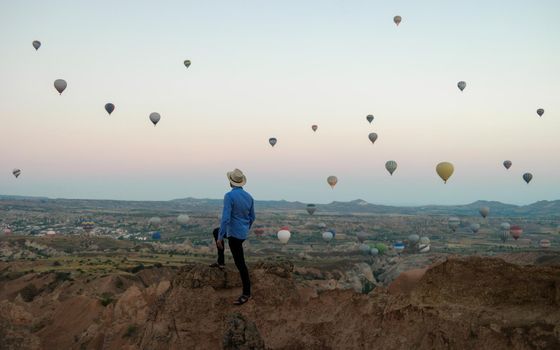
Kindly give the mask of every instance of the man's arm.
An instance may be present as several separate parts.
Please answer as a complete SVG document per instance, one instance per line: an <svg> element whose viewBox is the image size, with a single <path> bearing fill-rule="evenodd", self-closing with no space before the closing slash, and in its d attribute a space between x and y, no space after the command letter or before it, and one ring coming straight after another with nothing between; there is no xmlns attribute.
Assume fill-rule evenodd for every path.
<svg viewBox="0 0 560 350"><path fill-rule="evenodd" d="M232 204L232 200L229 195L230 194L226 194L224 197L223 210L221 221L219 234L218 239L219 241L224 239L224 237L226 234L228 225L229 225L231 218Z"/></svg>
<svg viewBox="0 0 560 350"><path fill-rule="evenodd" d="M254 208L254 200L253 200L250 208L249 219L250 219L249 228L251 228L256 218Z"/></svg>

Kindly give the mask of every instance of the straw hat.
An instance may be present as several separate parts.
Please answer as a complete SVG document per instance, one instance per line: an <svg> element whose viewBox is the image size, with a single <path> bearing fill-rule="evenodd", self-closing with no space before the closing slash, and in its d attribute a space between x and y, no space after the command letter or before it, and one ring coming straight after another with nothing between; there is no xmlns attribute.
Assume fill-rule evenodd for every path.
<svg viewBox="0 0 560 350"><path fill-rule="evenodd" d="M246 183L246 178L242 171L238 169L234 169L234 170L227 173L227 177L232 187L243 187Z"/></svg>

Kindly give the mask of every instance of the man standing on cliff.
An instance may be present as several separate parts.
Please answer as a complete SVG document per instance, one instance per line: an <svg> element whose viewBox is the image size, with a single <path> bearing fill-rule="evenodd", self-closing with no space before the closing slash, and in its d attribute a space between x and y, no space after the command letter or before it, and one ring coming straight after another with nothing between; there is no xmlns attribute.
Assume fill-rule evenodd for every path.
<svg viewBox="0 0 560 350"><path fill-rule="evenodd" d="M232 190L225 194L222 218L218 238L216 243L219 249L223 249L223 239L228 238L229 245L235 264L239 271L243 286L243 294L233 303L236 305L241 305L247 302L251 297L251 286L249 274L244 258L243 243L247 238L249 232L252 225L255 220L254 201L250 194L242 188L246 183L246 178L242 171L236 168L232 171L227 173L227 177L231 186Z"/></svg>

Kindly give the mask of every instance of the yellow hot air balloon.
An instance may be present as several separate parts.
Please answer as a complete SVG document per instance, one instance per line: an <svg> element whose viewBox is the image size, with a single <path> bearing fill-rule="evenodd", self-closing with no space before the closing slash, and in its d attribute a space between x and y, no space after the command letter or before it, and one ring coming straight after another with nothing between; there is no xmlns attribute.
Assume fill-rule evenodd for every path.
<svg viewBox="0 0 560 350"><path fill-rule="evenodd" d="M436 167L436 172L444 181L445 184L447 181L452 175L454 171L454 167L451 163L447 162L440 162Z"/></svg>

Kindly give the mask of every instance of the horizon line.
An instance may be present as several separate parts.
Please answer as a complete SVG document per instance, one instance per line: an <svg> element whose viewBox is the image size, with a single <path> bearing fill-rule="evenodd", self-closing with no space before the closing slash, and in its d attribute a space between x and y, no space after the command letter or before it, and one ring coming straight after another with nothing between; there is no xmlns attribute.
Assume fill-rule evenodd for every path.
<svg viewBox="0 0 560 350"><path fill-rule="evenodd" d="M479 202L492 202L519 207L526 206L541 202L552 202L559 201L560 199L550 200L543 200L522 204L515 204L507 203L495 200L491 200L479 199L469 203L449 204L418 204L414 205L408 204L386 204L372 203L362 199L358 198L357 199L346 201L332 201L329 203L307 202L296 200L292 201L284 199L254 199L258 202L283 202L322 205L329 205L335 203L349 203L358 201L362 201L370 205L390 207L407 207L411 208L416 207L439 206L448 207L470 205ZM6 198L23 199L36 199L59 200L72 200L95 201L131 202L168 202L191 199L196 200L224 200L221 198L201 198L191 197L175 198L164 200L140 200L118 199L108 199L104 198L100 199L88 198L72 198L56 197L40 196L18 195L10 195L0 194L0 200L5 200Z"/></svg>

